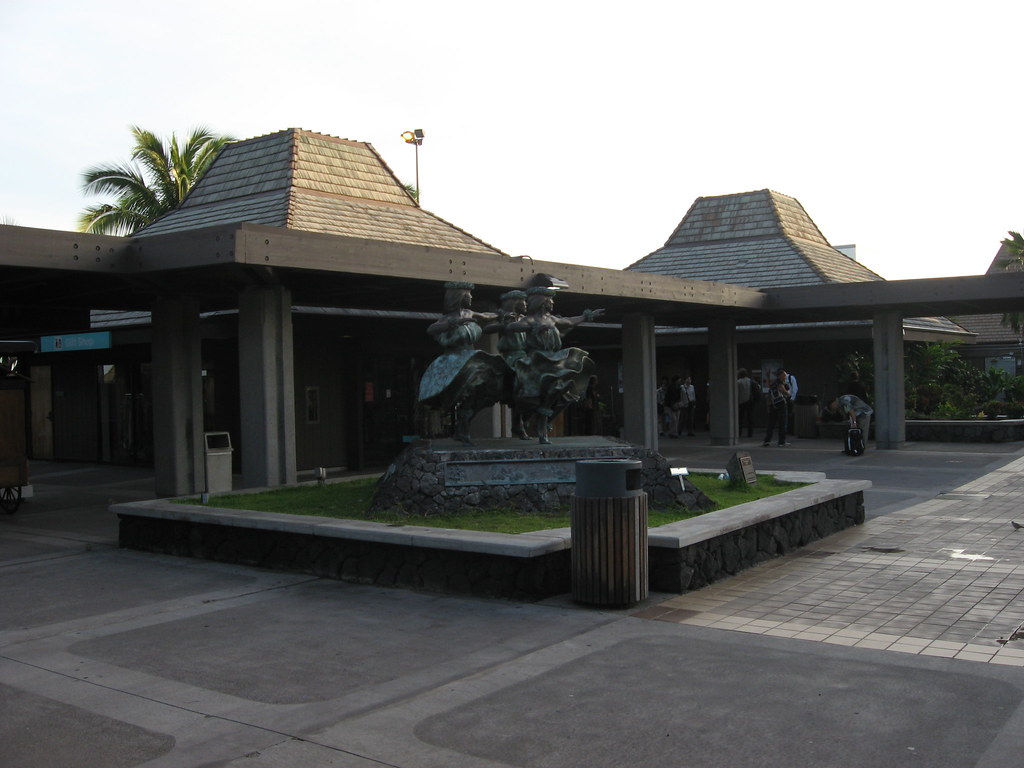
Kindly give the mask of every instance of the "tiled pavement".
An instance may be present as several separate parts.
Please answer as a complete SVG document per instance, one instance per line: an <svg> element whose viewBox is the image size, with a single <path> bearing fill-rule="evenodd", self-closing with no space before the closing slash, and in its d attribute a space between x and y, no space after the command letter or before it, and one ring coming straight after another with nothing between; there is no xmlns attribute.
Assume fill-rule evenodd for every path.
<svg viewBox="0 0 1024 768"><path fill-rule="evenodd" d="M1017 530L1010 521L1024 522L1024 457L952 491L830 537L796 553L763 564L724 581L641 609L635 615L656 620L828 643L1024 667L1024 529Z"/></svg>

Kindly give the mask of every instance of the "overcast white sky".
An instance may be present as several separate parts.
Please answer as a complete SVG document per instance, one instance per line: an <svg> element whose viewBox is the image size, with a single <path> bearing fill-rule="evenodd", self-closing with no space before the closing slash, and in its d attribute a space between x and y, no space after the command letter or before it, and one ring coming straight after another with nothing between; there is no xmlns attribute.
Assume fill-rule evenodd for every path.
<svg viewBox="0 0 1024 768"><path fill-rule="evenodd" d="M423 207L508 253L620 269L663 245L695 198L768 188L798 198L832 245L856 243L859 261L889 279L982 273L1008 231L1024 229L1024 192L1020 167L1023 114L1019 50L1024 4L983 0L970 3L862 0L858 3L795 2L577 2L521 0L505 4L449 0L239 2L182 0L173 3L0 0L0 222L72 231L81 208L98 200L81 194L80 173L93 164L128 160L133 123L163 135L185 135L198 124L242 139L295 127L372 143L402 181L415 182L414 149L399 138L403 130L424 129L419 169Z"/></svg>

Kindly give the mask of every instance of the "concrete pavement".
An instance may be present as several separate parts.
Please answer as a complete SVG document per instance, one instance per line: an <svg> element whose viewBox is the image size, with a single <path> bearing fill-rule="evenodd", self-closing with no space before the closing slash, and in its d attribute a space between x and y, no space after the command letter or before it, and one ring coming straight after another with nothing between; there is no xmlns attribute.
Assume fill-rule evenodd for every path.
<svg viewBox="0 0 1024 768"><path fill-rule="evenodd" d="M943 446L927 444L850 459L829 443L797 440L787 449L747 446L758 469L806 469L872 480L867 524L705 589L682 596L658 595L634 609L609 612L576 606L566 597L531 605L420 594L120 550L109 502L152 498L151 477L145 470L38 463L31 465L36 497L0 525L0 765L23 766L613 766L1019 766L1024 745L1024 638L1024 534L1009 523L1024 516L1024 446ZM735 449L707 447L699 435L662 446L681 465L722 467Z"/></svg>

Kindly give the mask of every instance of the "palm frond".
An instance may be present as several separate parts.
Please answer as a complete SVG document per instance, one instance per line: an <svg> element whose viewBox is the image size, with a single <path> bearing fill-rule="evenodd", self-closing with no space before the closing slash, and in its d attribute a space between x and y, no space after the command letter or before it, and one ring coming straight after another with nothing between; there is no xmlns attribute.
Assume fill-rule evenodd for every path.
<svg viewBox="0 0 1024 768"><path fill-rule="evenodd" d="M80 216L80 230L113 234L130 234L178 206L205 171L230 137L217 137L204 127L194 129L181 146L173 133L166 144L153 132L131 125L134 142L129 163L94 166L83 173L83 190L90 194L108 194L116 198L114 202L88 207Z"/></svg>
<svg viewBox="0 0 1024 768"><path fill-rule="evenodd" d="M1019 232L1009 231L1008 233L1009 237L1002 240L1001 243L1006 249L1006 255L999 260L998 264L1005 269L1009 269L1014 266L1020 265L1024 265L1024 238Z"/></svg>

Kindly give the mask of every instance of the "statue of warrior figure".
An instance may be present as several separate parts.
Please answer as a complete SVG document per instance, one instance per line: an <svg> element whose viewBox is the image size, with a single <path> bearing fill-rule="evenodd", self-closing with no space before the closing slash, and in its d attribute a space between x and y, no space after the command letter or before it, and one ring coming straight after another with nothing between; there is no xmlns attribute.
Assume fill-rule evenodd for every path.
<svg viewBox="0 0 1024 768"><path fill-rule="evenodd" d="M589 380L595 369L594 363L584 350L574 347L562 348L562 338L581 323L598 319L605 313L603 309L587 310L580 316L565 318L553 314L555 290L537 287L527 291L526 317L504 326L507 333L523 333L525 337L525 352L512 363L515 379L514 401L520 412L534 418L536 431L541 444L551 443L548 434L551 419L586 393Z"/></svg>
<svg viewBox="0 0 1024 768"><path fill-rule="evenodd" d="M445 350L427 368L420 382L418 398L419 402L430 407L455 411L455 439L473 445L468 431L470 423L477 412L501 400L509 370L503 358L474 348L483 332L481 325L498 319L496 314L475 312L471 309L473 284L465 282L445 282L444 315L430 326L427 331Z"/></svg>
<svg viewBox="0 0 1024 768"><path fill-rule="evenodd" d="M509 367L502 401L512 408L512 432L521 439L525 440L529 439L522 412L514 398L515 386L514 366L516 361L526 355L526 332L509 330L510 325L520 321L525 317L527 305L527 292L520 290L510 290L501 296L502 305L497 317L497 321L484 327L484 333L498 333L497 348Z"/></svg>

